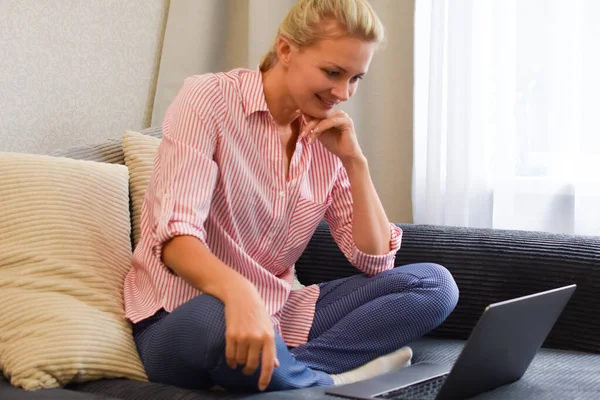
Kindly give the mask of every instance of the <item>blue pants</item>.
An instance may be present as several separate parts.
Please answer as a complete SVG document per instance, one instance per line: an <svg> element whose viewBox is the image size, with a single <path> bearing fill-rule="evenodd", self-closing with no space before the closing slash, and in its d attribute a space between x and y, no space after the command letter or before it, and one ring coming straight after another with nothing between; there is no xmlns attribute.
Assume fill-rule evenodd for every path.
<svg viewBox="0 0 600 400"><path fill-rule="evenodd" d="M276 332L276 348L280 366L274 370L268 391L294 389L316 386L327 386L334 383L329 375L345 372L402 347L419 338L442 323L454 308L458 300L458 289L449 272L439 265L424 263L399 267L370 278L363 274L320 284L320 293L308 342L296 348L288 349L280 335ZM225 331L224 306L217 298L202 294L168 313L162 310L153 316L134 325L134 338L142 361L150 381L194 389L207 388L218 385L231 390L256 391L260 368L251 376L243 375L241 366L234 370L228 367L225 360Z"/></svg>

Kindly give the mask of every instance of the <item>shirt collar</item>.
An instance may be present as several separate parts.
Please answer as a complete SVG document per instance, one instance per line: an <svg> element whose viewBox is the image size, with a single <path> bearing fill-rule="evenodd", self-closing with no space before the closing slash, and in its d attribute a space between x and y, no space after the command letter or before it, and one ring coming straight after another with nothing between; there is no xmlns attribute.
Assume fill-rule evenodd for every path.
<svg viewBox="0 0 600 400"><path fill-rule="evenodd" d="M245 73L241 91L242 95L243 108L247 116L249 116L256 112L270 112L267 105L264 93L264 88L262 78L262 74L259 67L254 70L249 70ZM301 114L300 119L300 128L303 128L308 122L305 116Z"/></svg>
<svg viewBox="0 0 600 400"><path fill-rule="evenodd" d="M244 110L248 116L258 111L269 111L265 98L261 72L259 68L255 70L251 70L246 73L241 92Z"/></svg>

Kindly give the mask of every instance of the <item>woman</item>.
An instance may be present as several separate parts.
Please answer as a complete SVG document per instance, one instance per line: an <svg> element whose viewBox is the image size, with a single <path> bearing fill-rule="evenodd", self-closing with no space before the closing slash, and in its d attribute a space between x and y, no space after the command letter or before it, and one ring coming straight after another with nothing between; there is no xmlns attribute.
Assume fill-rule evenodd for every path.
<svg viewBox="0 0 600 400"><path fill-rule="evenodd" d="M163 136L142 211L142 236L125 284L126 317L134 324L135 341L150 380L190 388L207 388L216 385L232 390L278 390L347 383L373 376L409 364L412 354L406 345L439 325L455 307L459 293L449 271L435 264L408 265L393 270L395 253L399 249L402 231L389 222L369 176L368 164L357 142L351 118L334 107L353 96L383 36L383 26L365 0L299 0L284 19L272 47L256 72L244 69L189 77L164 117ZM291 291L295 265L322 217L329 223L333 237L347 258L363 274Z"/></svg>

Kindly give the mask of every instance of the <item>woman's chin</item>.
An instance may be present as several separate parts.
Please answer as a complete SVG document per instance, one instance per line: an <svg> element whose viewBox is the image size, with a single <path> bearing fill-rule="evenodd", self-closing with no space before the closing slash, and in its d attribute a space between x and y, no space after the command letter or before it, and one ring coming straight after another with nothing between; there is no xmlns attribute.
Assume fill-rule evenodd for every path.
<svg viewBox="0 0 600 400"><path fill-rule="evenodd" d="M302 108L301 110L303 114L307 116L311 119L326 119L334 110L333 108L329 109L326 109L322 107L316 106L311 104L310 106Z"/></svg>

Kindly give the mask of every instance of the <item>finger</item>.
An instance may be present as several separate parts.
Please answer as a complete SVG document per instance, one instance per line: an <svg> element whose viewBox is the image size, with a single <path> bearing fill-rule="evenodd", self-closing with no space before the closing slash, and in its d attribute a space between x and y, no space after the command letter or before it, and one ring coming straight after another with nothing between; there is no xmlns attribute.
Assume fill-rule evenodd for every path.
<svg viewBox="0 0 600 400"><path fill-rule="evenodd" d="M315 142L326 130L321 131L317 132L313 131L311 134L309 140L309 145Z"/></svg>
<svg viewBox="0 0 600 400"><path fill-rule="evenodd" d="M245 366L242 372L247 375L251 375L255 372L259 365L262 343L257 343L250 346L248 350L247 359Z"/></svg>
<svg viewBox="0 0 600 400"><path fill-rule="evenodd" d="M236 354L235 358L237 365L245 365L247 361L248 351L249 346L247 342L245 341L238 341L236 345Z"/></svg>
<svg viewBox="0 0 600 400"><path fill-rule="evenodd" d="M315 128L311 133L309 139L309 145L315 142L322 135L330 129L336 126L335 124L324 124L319 126L319 129Z"/></svg>
<svg viewBox="0 0 600 400"><path fill-rule="evenodd" d="M348 119L349 118L348 114L340 110L338 110L333 113L329 115L327 119L317 119L307 116L305 117L309 122L305 126L302 131L300 137L304 137L310 135L312 130L322 122L327 120L339 118L345 119L344 118Z"/></svg>
<svg viewBox="0 0 600 400"><path fill-rule="evenodd" d="M260 391L264 391L268 386L271 380L272 375L274 368L275 361L276 357L275 342L273 339L268 339L263 348L262 355L261 375L260 375L258 387Z"/></svg>
<svg viewBox="0 0 600 400"><path fill-rule="evenodd" d="M301 138L305 137L310 134L313 129L317 126L320 121L321 120L312 120L306 124L301 133L299 137Z"/></svg>
<svg viewBox="0 0 600 400"><path fill-rule="evenodd" d="M230 368L234 369L237 367L236 360L236 352L237 350L236 345L236 341L233 339L226 336L225 353L227 364Z"/></svg>
<svg viewBox="0 0 600 400"><path fill-rule="evenodd" d="M340 128L348 123L347 119L342 116L331 118L324 120L320 121L313 129L313 134L316 140L319 135L328 130L336 127Z"/></svg>

